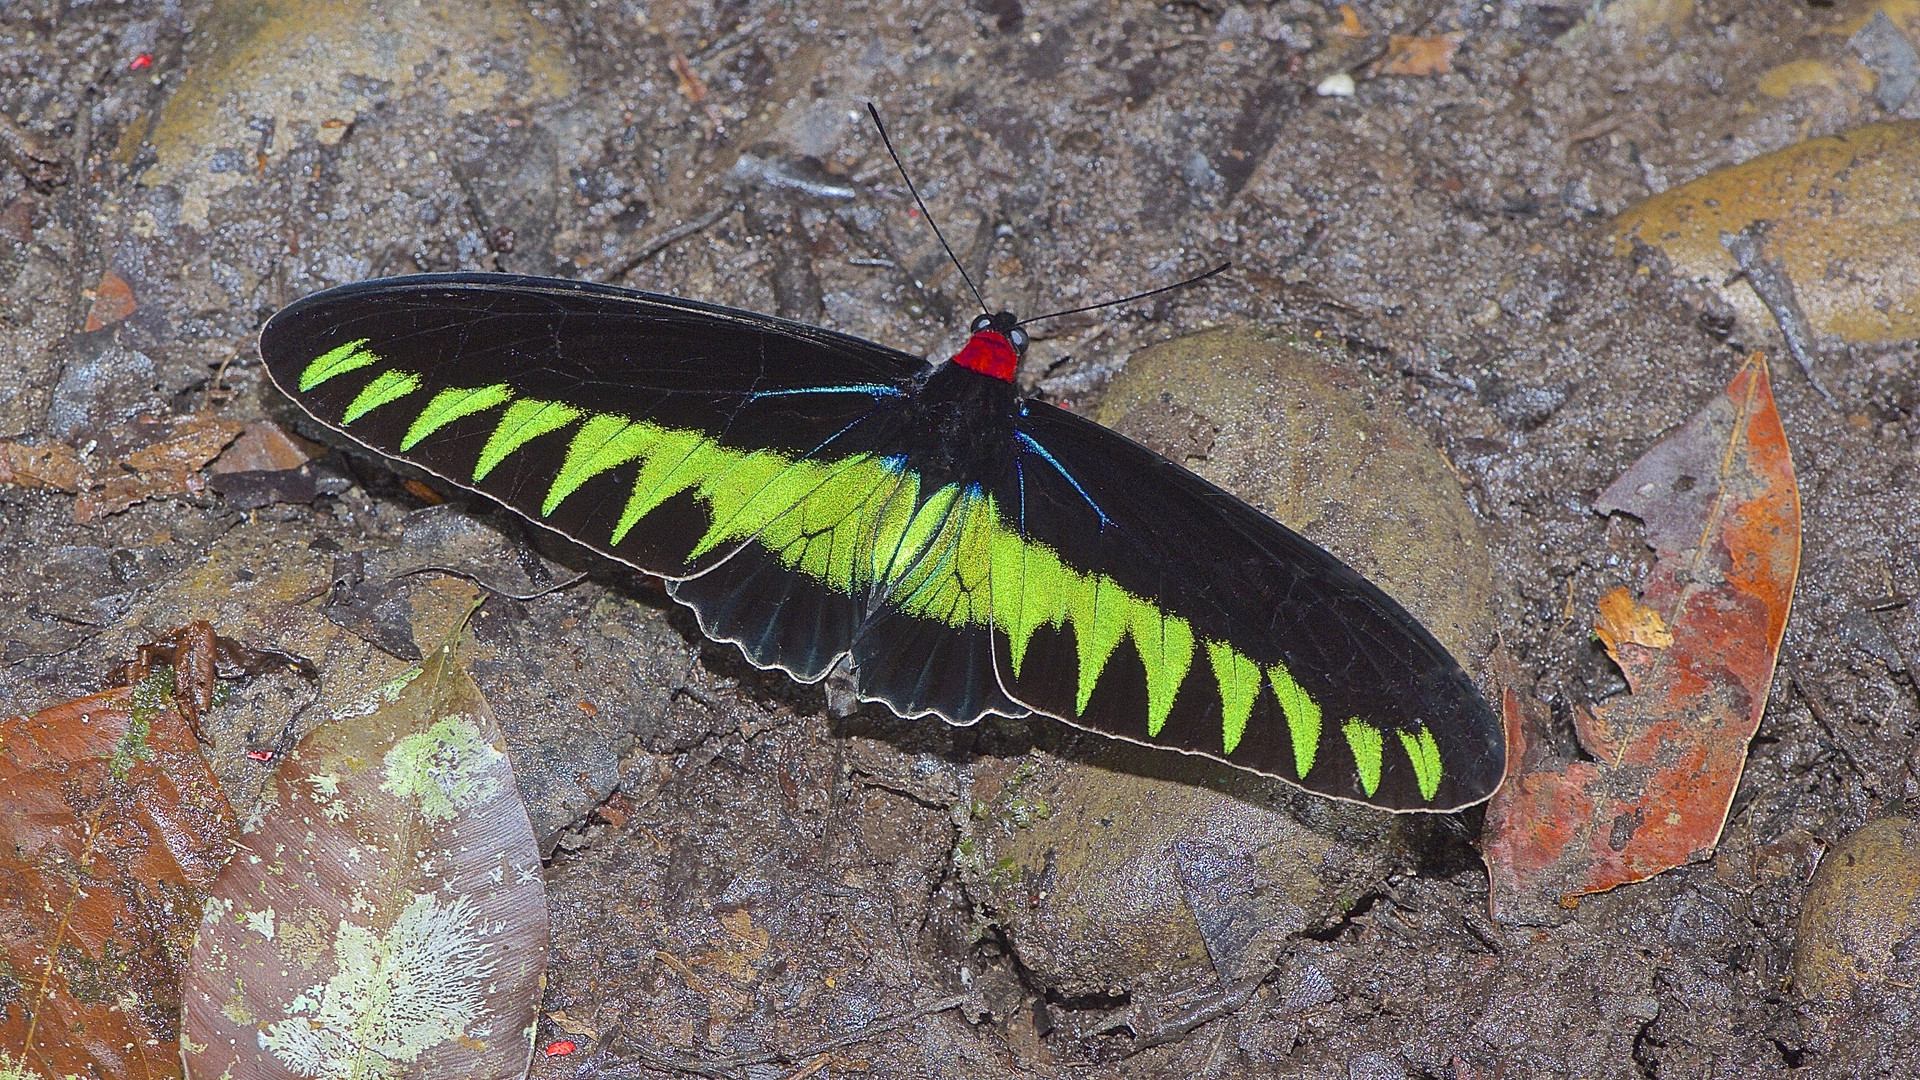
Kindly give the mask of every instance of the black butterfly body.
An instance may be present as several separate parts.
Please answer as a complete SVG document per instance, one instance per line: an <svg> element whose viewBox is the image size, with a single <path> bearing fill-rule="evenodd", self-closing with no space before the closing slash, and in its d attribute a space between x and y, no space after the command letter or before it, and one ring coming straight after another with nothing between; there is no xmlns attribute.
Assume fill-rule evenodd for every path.
<svg viewBox="0 0 1920 1080"><path fill-rule="evenodd" d="M313 417L381 453L413 463L616 559L663 577L711 638L736 643L752 662L812 682L850 655L859 692L907 717L935 714L953 723L1039 712L1109 736L1210 757L1331 795L1400 810L1452 810L1486 799L1503 773L1504 747L1498 723L1464 670L1402 607L1337 559L1205 480L1080 416L1018 396L1012 377L1024 339L1009 315L981 316L965 349L943 365L834 332L697 302L569 281L458 273L341 286L294 303L268 322L261 345L272 379Z"/></svg>

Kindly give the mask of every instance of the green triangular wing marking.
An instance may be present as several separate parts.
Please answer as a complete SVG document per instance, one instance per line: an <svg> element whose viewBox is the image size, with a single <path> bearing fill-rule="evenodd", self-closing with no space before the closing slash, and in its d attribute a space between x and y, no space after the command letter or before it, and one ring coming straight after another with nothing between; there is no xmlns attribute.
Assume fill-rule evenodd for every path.
<svg viewBox="0 0 1920 1080"><path fill-rule="evenodd" d="M1225 643L1208 641L1205 646L1219 685L1222 704L1223 742L1224 753L1231 754L1243 736L1253 705L1262 685L1262 675L1258 666Z"/></svg>
<svg viewBox="0 0 1920 1080"><path fill-rule="evenodd" d="M1277 663L1268 670L1269 678L1289 726L1294 752L1297 775L1304 779L1313 766L1322 729L1322 718L1320 706L1293 678L1285 663Z"/></svg>
<svg viewBox="0 0 1920 1080"><path fill-rule="evenodd" d="M343 426L352 423L374 409L412 393L420 387L422 379L416 374L400 371L388 371L380 374L359 393L343 412L341 422Z"/></svg>
<svg viewBox="0 0 1920 1080"><path fill-rule="evenodd" d="M646 454L649 448L659 441L661 429L651 424L636 424L621 415L599 414L589 418L574 436L561 469L551 486L542 506L541 516L550 516L563 500L594 476Z"/></svg>
<svg viewBox="0 0 1920 1080"><path fill-rule="evenodd" d="M617 546L640 520L670 498L700 482L712 473L725 467L733 455L697 431L658 428L657 446L645 454L645 461L635 481L632 494L611 536L610 543Z"/></svg>
<svg viewBox="0 0 1920 1080"><path fill-rule="evenodd" d="M1113 652L1130 627L1133 598L1108 576L1100 575L1081 578L1078 589L1072 591L1068 613L1073 622L1079 661L1076 713L1083 714L1097 682Z"/></svg>
<svg viewBox="0 0 1920 1080"><path fill-rule="evenodd" d="M1147 722L1149 737L1157 737L1164 726L1174 703L1177 692L1191 665L1195 648L1195 640L1190 624L1182 618L1165 614L1147 601L1135 601L1132 634L1145 669L1148 695Z"/></svg>
<svg viewBox="0 0 1920 1080"><path fill-rule="evenodd" d="M401 452L410 450L421 441L445 425L462 417L493 408L507 401L514 395L505 383L497 383L489 386L477 388L453 388L440 391L412 423L399 445Z"/></svg>
<svg viewBox="0 0 1920 1080"><path fill-rule="evenodd" d="M1354 755L1362 789L1369 798L1375 795L1379 785L1383 761L1384 738L1381 730L1354 716L1343 723L1342 730Z"/></svg>
<svg viewBox="0 0 1920 1080"><path fill-rule="evenodd" d="M990 548L992 607L994 622L1008 635L1010 670L1019 679L1024 659L1034 631L1043 626L1060 626L1064 619L1068 585L1072 574L1049 547L1025 540L1012 529L996 528Z"/></svg>
<svg viewBox="0 0 1920 1080"><path fill-rule="evenodd" d="M304 393L340 374L377 363L379 359L376 355L361 348L371 339L361 338L330 350L310 362L299 377L298 388Z"/></svg>
<svg viewBox="0 0 1920 1080"><path fill-rule="evenodd" d="M512 453L533 439L566 426L581 416L581 411L564 403L524 399L511 404L482 450L474 469L473 480L478 483Z"/></svg>
<svg viewBox="0 0 1920 1080"><path fill-rule="evenodd" d="M1414 768L1419 789L1423 799L1430 802L1436 795L1442 775L1442 762L1435 738L1429 729L1423 724L1416 734L1400 730L1397 734Z"/></svg>
<svg viewBox="0 0 1920 1080"><path fill-rule="evenodd" d="M938 530L923 545L914 564L892 588L893 604L908 614L931 618L955 627L983 624L990 620L990 560L988 553L995 517L992 499L968 491L950 502L949 511Z"/></svg>

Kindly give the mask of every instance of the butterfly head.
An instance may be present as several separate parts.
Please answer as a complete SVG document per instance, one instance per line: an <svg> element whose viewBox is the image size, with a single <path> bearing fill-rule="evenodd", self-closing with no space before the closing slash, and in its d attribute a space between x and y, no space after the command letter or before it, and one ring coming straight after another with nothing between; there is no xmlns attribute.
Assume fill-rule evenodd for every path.
<svg viewBox="0 0 1920 1080"><path fill-rule="evenodd" d="M971 324L971 337L961 351L952 358L953 363L984 375L1010 382L1014 379L1018 365L1028 346L1028 335L1019 327L1016 315L1003 311L996 313L984 313L976 317Z"/></svg>

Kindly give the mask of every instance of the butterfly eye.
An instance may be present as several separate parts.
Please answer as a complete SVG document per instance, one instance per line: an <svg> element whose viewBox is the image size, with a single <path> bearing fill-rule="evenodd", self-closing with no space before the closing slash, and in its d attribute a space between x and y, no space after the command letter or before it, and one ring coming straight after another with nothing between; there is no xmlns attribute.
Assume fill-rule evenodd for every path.
<svg viewBox="0 0 1920 1080"><path fill-rule="evenodd" d="M992 326L992 318L990 315L983 313L972 320L970 332L977 333L987 330Z"/></svg>
<svg viewBox="0 0 1920 1080"><path fill-rule="evenodd" d="M1017 327L1010 330L1007 335L1010 342L1017 352L1024 354L1029 344L1028 334Z"/></svg>

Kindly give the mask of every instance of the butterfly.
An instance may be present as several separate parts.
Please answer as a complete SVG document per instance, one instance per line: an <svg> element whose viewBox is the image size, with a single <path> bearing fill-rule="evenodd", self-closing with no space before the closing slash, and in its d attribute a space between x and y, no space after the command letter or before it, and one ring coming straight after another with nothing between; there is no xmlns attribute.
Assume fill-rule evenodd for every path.
<svg viewBox="0 0 1920 1080"><path fill-rule="evenodd" d="M953 724L1039 713L1106 736L1214 759L1325 795L1397 810L1453 811L1488 798L1505 769L1502 728L1473 682L1435 638L1396 602L1338 559L1210 482L1080 415L1019 395L1014 380L1028 337L1013 314L982 312L963 348L942 364L822 328L694 301L577 281L488 274L434 274L348 284L298 300L267 322L260 345L271 379L312 418L370 449L483 495L601 554L660 577L709 638L735 644L750 662L813 683L846 659L859 694L905 717L937 716Z"/></svg>

